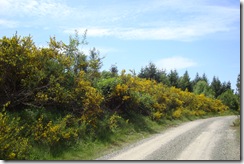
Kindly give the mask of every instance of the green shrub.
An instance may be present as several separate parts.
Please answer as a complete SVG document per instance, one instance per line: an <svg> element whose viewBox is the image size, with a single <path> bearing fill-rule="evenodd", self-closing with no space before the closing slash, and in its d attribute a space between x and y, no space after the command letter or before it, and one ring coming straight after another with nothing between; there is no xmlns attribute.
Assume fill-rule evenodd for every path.
<svg viewBox="0 0 244 164"><path fill-rule="evenodd" d="M228 90L221 94L218 98L219 99L227 106L229 107L229 109L236 111L239 109L238 97L231 91L233 90L228 89L230 90Z"/></svg>
<svg viewBox="0 0 244 164"><path fill-rule="evenodd" d="M97 88L98 88L107 99L109 96L113 91L118 84L122 82L121 81L119 78L114 77L112 78L105 79L103 78L97 82L96 87Z"/></svg>
<svg viewBox="0 0 244 164"><path fill-rule="evenodd" d="M20 118L18 117L14 117L9 114L6 113L5 109L0 112L0 159L5 160L24 159L28 159L29 153L31 146L29 142L29 138L24 137L21 135L27 128L26 124L22 126L18 123L20 122Z"/></svg>

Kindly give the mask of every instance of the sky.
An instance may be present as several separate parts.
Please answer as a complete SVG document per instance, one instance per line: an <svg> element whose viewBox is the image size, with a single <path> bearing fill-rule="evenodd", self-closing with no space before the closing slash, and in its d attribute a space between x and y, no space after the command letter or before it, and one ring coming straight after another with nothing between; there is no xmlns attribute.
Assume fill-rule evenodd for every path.
<svg viewBox="0 0 244 164"><path fill-rule="evenodd" d="M240 71L240 1L236 0L101 0L12 0L0 0L0 37L6 36L11 38L17 31L18 35L25 36L31 35L34 41L37 46L47 46L50 37L55 36L57 40L61 40L68 44L70 35L74 35L76 29L81 36L87 29L87 39L88 45L81 46L81 51L87 53L94 47L100 51L101 57L104 57L102 70L109 70L112 65L116 65L120 71L124 69L128 71L133 69L137 73L150 62L154 63L158 69L162 69L168 71L176 69L181 77L187 70L192 80L197 73L201 74L206 73L210 83L215 75L223 82L230 81L234 90L236 86L237 77Z"/></svg>

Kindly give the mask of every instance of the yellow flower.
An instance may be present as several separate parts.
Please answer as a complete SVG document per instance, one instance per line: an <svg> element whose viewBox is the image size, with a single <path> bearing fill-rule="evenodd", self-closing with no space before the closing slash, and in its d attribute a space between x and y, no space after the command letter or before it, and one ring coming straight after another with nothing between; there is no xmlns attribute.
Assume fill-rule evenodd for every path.
<svg viewBox="0 0 244 164"><path fill-rule="evenodd" d="M69 132L65 134L64 133L63 138L67 139L70 138L70 133Z"/></svg>
<svg viewBox="0 0 244 164"><path fill-rule="evenodd" d="M44 131L43 136L43 137L47 137L47 135Z"/></svg>
<svg viewBox="0 0 244 164"><path fill-rule="evenodd" d="M16 156L16 154L14 153L10 153L9 157L10 159L14 159Z"/></svg>
<svg viewBox="0 0 244 164"><path fill-rule="evenodd" d="M130 96L123 96L123 101L124 101L130 98Z"/></svg>
<svg viewBox="0 0 244 164"><path fill-rule="evenodd" d="M9 149L7 148L11 145L7 144L4 146L4 149Z"/></svg>

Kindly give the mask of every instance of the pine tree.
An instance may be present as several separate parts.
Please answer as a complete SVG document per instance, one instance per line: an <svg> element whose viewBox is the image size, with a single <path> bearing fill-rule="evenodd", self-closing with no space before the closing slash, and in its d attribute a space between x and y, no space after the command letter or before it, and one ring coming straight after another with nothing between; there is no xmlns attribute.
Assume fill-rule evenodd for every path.
<svg viewBox="0 0 244 164"><path fill-rule="evenodd" d="M212 97L210 98L214 97L214 93L210 86L209 86L205 80L200 80L200 82L199 80L195 86L194 84L193 92L196 94L203 94L208 97Z"/></svg>
<svg viewBox="0 0 244 164"><path fill-rule="evenodd" d="M196 85L197 82L201 80L201 79L198 73L196 73L196 75L193 81L192 82L193 86Z"/></svg>
<svg viewBox="0 0 244 164"><path fill-rule="evenodd" d="M166 72L167 71L163 70L159 72L159 74L160 78L159 76L160 80L159 81L164 84L168 86L170 86L170 82Z"/></svg>
<svg viewBox="0 0 244 164"><path fill-rule="evenodd" d="M231 90L231 84L229 80L227 83L225 82L222 83L221 90L221 94L227 91L227 90Z"/></svg>
<svg viewBox="0 0 244 164"><path fill-rule="evenodd" d="M116 65L112 65L110 69L110 73L111 72L113 77L117 76L118 74L118 69Z"/></svg>
<svg viewBox="0 0 244 164"><path fill-rule="evenodd" d="M90 49L90 54L88 63L89 63L87 72L88 72L89 77L91 80L92 81L100 76L100 75L99 71L102 66L102 59L104 59L100 57L100 52L94 48L91 51Z"/></svg>
<svg viewBox="0 0 244 164"><path fill-rule="evenodd" d="M221 81L218 79L219 78L214 76L212 82L211 83L211 87L214 93L214 97L217 98L220 94L221 96L222 91L220 90L222 90L222 86Z"/></svg>
<svg viewBox="0 0 244 164"><path fill-rule="evenodd" d="M209 84L208 79L205 73L202 75L202 76L201 80L205 81L208 85L208 82Z"/></svg>
<svg viewBox="0 0 244 164"><path fill-rule="evenodd" d="M179 82L179 86L183 91L187 89L190 93L191 92L193 91L192 86L192 82L191 84L190 78L188 72L189 71L185 71L184 75L180 78Z"/></svg>
<svg viewBox="0 0 244 164"><path fill-rule="evenodd" d="M179 78L178 73L175 69L174 72L172 69L168 75L168 77L170 84L170 86L173 86L177 88L179 87Z"/></svg>
<svg viewBox="0 0 244 164"><path fill-rule="evenodd" d="M241 84L240 79L241 81L240 74L238 74L236 86L236 93L239 97L240 99L241 88Z"/></svg>
<svg viewBox="0 0 244 164"><path fill-rule="evenodd" d="M236 112L239 108L238 98L233 92L231 89L229 89L227 90L221 94L218 98L219 99L232 110L236 110Z"/></svg>
<svg viewBox="0 0 244 164"><path fill-rule="evenodd" d="M157 81L158 83L160 80L159 71L157 69L155 65L155 63L154 65L151 61L145 68L141 68L141 70L139 74L138 73L138 77L143 78L149 79L152 80L152 79Z"/></svg>

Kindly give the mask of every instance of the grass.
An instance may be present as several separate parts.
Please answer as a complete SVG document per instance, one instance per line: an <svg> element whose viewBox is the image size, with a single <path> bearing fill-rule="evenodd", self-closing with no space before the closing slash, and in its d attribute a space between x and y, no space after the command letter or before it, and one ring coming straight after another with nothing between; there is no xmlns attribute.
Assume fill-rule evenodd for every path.
<svg viewBox="0 0 244 164"><path fill-rule="evenodd" d="M237 115L237 118L234 120L233 125L234 128L236 133L236 138L239 143L240 143L240 137L241 133L240 130L241 126L240 128L241 121L240 120L240 115Z"/></svg>
<svg viewBox="0 0 244 164"><path fill-rule="evenodd" d="M155 134L167 128L168 127L177 125L181 122L178 120L170 121L168 120L160 122L156 122L151 120L147 117L135 115L134 119L125 126L122 128L118 128L115 132L111 134L106 138L93 140L94 139L88 139L84 141L82 141L73 147L68 149L63 154L56 157L51 157L47 155L45 156L47 157L51 160L92 160L100 157L101 156L105 155L117 150L121 149L121 148L144 138L148 137L153 134Z"/></svg>
<svg viewBox="0 0 244 164"><path fill-rule="evenodd" d="M210 115L202 117L197 117L197 116L185 118L185 117L177 119L167 120L153 121L149 118L141 115L133 114L130 120L125 126L119 128L112 133L108 134L106 138L98 139L88 139L84 140L77 144L73 147L68 149L61 154L55 157L47 155L46 156L50 160L93 160L102 156L113 152L131 144L135 142L148 137L154 134L161 132L166 129L190 121L203 118L213 117L215 115ZM106 131L103 132L106 133ZM229 114L224 114L227 115Z"/></svg>
<svg viewBox="0 0 244 164"><path fill-rule="evenodd" d="M239 126L240 128L240 116L237 116L236 120L234 120L233 125L233 126L238 128Z"/></svg>
<svg viewBox="0 0 244 164"><path fill-rule="evenodd" d="M54 146L54 152L50 147L39 145L34 145L31 149L31 154L28 160L93 160L105 155L121 149L124 147L148 137L152 136L151 135L159 133L171 127L177 126L185 122L194 121L192 120L207 118L215 116L226 115L232 115L234 113L226 112L221 114L210 114L203 116L195 116L181 117L177 119L161 119L158 121L153 121L148 117L135 113L130 113L128 117L122 118L116 117L118 126L112 130L108 127L109 123L111 117L109 116L104 118L99 124L99 128L95 131L91 133L85 135L75 144L70 147L65 147L61 145ZM240 126L240 119L233 122L240 134L240 128L238 128L238 121Z"/></svg>

